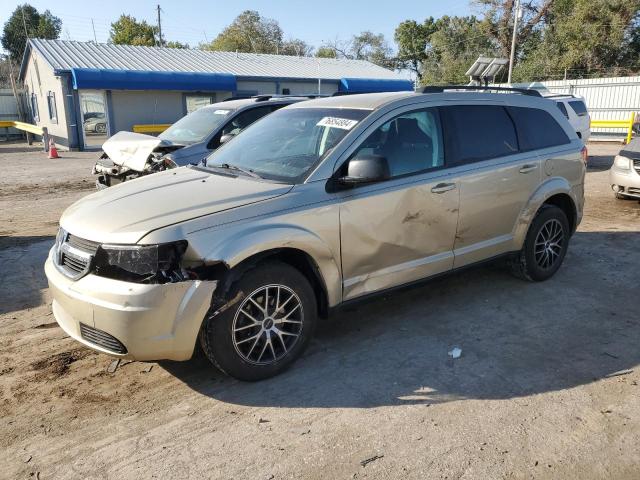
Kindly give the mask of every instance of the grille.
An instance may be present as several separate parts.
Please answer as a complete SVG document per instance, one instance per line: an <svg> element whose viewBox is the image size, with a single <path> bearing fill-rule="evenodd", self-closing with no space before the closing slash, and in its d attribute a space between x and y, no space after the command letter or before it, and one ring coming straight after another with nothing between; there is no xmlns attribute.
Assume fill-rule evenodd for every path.
<svg viewBox="0 0 640 480"><path fill-rule="evenodd" d="M127 353L126 347L117 339L104 331L94 328L80 322L80 328L81 336L84 340L101 347L114 353L123 354Z"/></svg>
<svg viewBox="0 0 640 480"><path fill-rule="evenodd" d="M92 260L99 246L97 242L86 240L68 233L61 229L56 242L57 249L56 258L56 263L59 270L67 276L74 279L78 279L89 272Z"/></svg>
<svg viewBox="0 0 640 480"><path fill-rule="evenodd" d="M634 160L633 159L634 169L640 173L640 160Z"/></svg>
<svg viewBox="0 0 640 480"><path fill-rule="evenodd" d="M71 234L68 234L67 243L74 247L92 254L93 255L97 250L99 243L88 240L86 240Z"/></svg>

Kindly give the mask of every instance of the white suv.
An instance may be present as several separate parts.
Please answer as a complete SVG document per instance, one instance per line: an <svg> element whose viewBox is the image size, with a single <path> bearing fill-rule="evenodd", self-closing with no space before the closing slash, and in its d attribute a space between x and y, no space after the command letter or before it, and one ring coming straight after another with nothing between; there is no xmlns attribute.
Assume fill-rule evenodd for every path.
<svg viewBox="0 0 640 480"><path fill-rule="evenodd" d="M553 95L545 95L545 98L551 99L555 101L559 109L568 120L570 124L574 129L579 138L581 138L586 145L590 136L590 116L587 109L586 104L583 98L569 94L555 94Z"/></svg>

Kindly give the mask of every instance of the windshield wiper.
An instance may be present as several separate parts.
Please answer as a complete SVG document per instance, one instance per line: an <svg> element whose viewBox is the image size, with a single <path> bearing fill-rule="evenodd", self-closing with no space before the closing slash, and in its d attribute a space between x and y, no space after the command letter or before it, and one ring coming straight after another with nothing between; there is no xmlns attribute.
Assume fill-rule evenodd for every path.
<svg viewBox="0 0 640 480"><path fill-rule="evenodd" d="M211 165L209 167L226 169L231 170L238 171L248 176L255 178L263 178L258 174L253 171L253 170L233 165L226 163L216 165Z"/></svg>

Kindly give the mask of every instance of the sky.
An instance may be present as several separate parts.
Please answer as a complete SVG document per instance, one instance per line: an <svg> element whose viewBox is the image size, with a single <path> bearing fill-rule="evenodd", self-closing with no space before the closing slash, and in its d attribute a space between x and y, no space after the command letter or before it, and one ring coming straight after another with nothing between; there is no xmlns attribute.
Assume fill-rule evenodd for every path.
<svg viewBox="0 0 640 480"><path fill-rule="evenodd" d="M162 0L158 1L136 0L83 1L73 0L24 0L19 2L14 0L2 0L0 7L0 26L4 24L18 5L26 1L41 11L47 9L64 21L60 38L83 41L94 40L93 19L96 41L107 42L109 35L110 23L116 20L120 14L125 13L156 24L156 5L160 2L163 36L167 40L177 40L195 47L201 42L210 41L239 15L244 9L256 10L263 16L277 20L284 32L286 38L299 38L316 47L328 41L347 40L354 34L366 30L384 34L392 47L395 27L403 20L410 19L421 21L430 16L478 14L468 0L396 0L391 2L378 0L325 0L317 2L286 0L250 1Z"/></svg>

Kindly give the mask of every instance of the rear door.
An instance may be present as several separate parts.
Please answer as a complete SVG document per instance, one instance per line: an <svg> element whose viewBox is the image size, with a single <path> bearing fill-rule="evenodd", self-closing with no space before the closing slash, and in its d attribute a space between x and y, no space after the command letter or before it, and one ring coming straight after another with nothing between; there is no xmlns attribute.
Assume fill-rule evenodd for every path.
<svg viewBox="0 0 640 480"><path fill-rule="evenodd" d="M540 182L541 176L540 160L534 151L521 152L515 124L504 105L467 104L447 106L441 109L445 132L445 147L447 154L447 162L456 166L453 172L458 178L460 193L460 210L454 246L454 269L504 253L514 249L513 243L515 228L521 211Z"/></svg>

